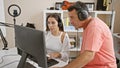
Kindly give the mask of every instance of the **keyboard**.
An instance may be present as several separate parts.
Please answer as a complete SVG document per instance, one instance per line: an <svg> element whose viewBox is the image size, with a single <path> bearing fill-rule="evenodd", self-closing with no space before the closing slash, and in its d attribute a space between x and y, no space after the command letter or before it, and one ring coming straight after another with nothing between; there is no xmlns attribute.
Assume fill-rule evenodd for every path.
<svg viewBox="0 0 120 68"><path fill-rule="evenodd" d="M60 62L56 61L58 60L52 59L47 59L47 63L48 67L52 66Z"/></svg>

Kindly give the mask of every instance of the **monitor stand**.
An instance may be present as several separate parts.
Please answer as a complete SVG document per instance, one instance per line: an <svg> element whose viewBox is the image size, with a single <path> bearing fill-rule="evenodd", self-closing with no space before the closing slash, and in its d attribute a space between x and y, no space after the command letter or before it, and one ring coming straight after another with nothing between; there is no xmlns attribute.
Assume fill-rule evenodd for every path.
<svg viewBox="0 0 120 68"><path fill-rule="evenodd" d="M26 60L28 56L28 54L24 52L22 52L22 55L18 65L17 68L37 68L35 67L31 64L27 62L26 61Z"/></svg>
<svg viewBox="0 0 120 68"><path fill-rule="evenodd" d="M28 62L27 63L26 61L25 66L24 68L37 68L31 64Z"/></svg>

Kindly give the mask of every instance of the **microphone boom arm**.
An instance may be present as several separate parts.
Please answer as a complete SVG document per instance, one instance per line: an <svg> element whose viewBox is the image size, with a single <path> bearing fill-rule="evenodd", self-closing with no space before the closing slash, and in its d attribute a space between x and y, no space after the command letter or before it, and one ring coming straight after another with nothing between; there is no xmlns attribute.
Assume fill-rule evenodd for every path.
<svg viewBox="0 0 120 68"><path fill-rule="evenodd" d="M8 47L8 43L2 32L1 27L0 29L0 33L1 39L4 45L3 50L8 50L7 47ZM0 22L0 26L3 26L10 27L14 28L14 24L12 24Z"/></svg>
<svg viewBox="0 0 120 68"><path fill-rule="evenodd" d="M0 29L0 33L1 39L4 45L3 50L8 50L7 47L8 43L4 36L3 35L1 28Z"/></svg>

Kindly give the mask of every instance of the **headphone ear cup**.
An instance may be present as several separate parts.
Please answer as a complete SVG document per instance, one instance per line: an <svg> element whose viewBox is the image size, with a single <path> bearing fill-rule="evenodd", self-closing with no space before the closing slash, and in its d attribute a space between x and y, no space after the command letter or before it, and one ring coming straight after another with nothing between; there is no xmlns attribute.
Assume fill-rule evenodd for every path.
<svg viewBox="0 0 120 68"><path fill-rule="evenodd" d="M79 20L83 21L83 20L87 19L88 15L88 12L85 10L80 10L82 11L78 11L78 16Z"/></svg>
<svg viewBox="0 0 120 68"><path fill-rule="evenodd" d="M61 27L63 26L61 21L60 23L59 21L58 26Z"/></svg>

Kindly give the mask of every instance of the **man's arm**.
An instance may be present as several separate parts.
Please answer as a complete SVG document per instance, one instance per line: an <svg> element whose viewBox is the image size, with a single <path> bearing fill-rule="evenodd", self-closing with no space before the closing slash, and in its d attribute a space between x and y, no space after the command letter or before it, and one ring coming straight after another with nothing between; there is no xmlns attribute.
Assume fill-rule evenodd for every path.
<svg viewBox="0 0 120 68"><path fill-rule="evenodd" d="M85 51L81 54L74 60L64 67L62 68L82 68L83 67L94 58L95 52L91 51L86 51L88 50Z"/></svg>

